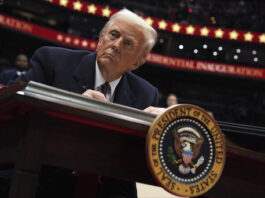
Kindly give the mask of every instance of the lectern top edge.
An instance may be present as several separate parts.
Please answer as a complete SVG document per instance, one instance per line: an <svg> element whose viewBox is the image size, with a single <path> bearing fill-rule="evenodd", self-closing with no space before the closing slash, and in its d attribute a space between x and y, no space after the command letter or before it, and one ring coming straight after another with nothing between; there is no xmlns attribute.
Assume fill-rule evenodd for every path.
<svg viewBox="0 0 265 198"><path fill-rule="evenodd" d="M0 91L0 103L5 103L14 100L21 101L25 104L29 104L35 106L47 108L53 111L54 110L56 111L60 109L62 113L72 112L71 109L76 112L82 112L81 114L77 113L77 117L78 115L104 122L106 121L112 123L112 119L121 120L117 124L122 126L133 125L140 125L137 127L131 127L136 129L149 127L152 122L156 116L152 114L140 110L125 106L108 102L106 102L87 97L68 91L67 91L35 82L31 81L27 83L21 82L17 82L5 88ZM68 111L62 110L66 108L68 109Z"/></svg>

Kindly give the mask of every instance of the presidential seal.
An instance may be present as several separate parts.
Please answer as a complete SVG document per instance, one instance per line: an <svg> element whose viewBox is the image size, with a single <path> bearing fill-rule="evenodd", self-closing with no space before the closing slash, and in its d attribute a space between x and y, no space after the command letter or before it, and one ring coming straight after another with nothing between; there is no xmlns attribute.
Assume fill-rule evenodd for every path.
<svg viewBox="0 0 265 198"><path fill-rule="evenodd" d="M212 116L204 110L194 105L182 104L171 107L155 119L149 129L146 141L146 150L148 166L154 178L158 184L168 191L176 195L183 196L194 197L203 194L213 187L220 177L225 163L225 158L226 154L225 149L225 143L223 135L218 125Z"/></svg>

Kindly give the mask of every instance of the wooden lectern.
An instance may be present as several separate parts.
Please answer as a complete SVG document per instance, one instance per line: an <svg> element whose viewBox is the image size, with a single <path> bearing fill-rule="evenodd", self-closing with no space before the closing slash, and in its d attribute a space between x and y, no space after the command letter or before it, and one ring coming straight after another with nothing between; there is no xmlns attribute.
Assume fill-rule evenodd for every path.
<svg viewBox="0 0 265 198"><path fill-rule="evenodd" d="M0 91L0 164L14 163L15 170L10 191L9 198L34 198L37 184L38 175L42 165L47 165L96 174L126 180L137 181L151 184L155 184L147 167L145 157L145 137L149 127L154 119L154 115L135 109L111 103L99 101L70 92L33 82L26 83L18 82ZM227 145L227 157L224 172L217 184L206 194L212 197L261 197L265 195L265 128L230 123L218 122L226 137Z"/></svg>

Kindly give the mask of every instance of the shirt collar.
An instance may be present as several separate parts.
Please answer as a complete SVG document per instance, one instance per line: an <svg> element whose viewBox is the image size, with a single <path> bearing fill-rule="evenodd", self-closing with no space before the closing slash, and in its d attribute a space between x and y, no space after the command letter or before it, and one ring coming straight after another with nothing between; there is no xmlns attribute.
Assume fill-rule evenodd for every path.
<svg viewBox="0 0 265 198"><path fill-rule="evenodd" d="M105 83L105 81L102 75L100 70L99 69L97 61L96 62L96 67L95 82L95 89L96 91L98 87ZM119 82L122 76L117 79L113 81L109 82L109 84L111 88L111 97L109 98L112 98L117 85L118 85Z"/></svg>

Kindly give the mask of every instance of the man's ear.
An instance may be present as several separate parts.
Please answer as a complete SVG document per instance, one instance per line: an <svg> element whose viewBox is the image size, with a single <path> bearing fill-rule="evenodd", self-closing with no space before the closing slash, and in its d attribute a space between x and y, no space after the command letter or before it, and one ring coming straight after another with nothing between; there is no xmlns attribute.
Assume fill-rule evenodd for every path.
<svg viewBox="0 0 265 198"><path fill-rule="evenodd" d="M136 69L140 66L144 64L148 55L150 52L149 50L142 50L141 54L139 55L137 60L135 64L133 65L137 68L134 69Z"/></svg>
<svg viewBox="0 0 265 198"><path fill-rule="evenodd" d="M140 60L137 61L137 63L139 66L138 67L144 64L145 62L146 57L142 57L138 59Z"/></svg>
<svg viewBox="0 0 265 198"><path fill-rule="evenodd" d="M101 32L98 39L97 50L99 46L100 48L100 46L102 42L102 37L103 37Z"/></svg>
<svg viewBox="0 0 265 198"><path fill-rule="evenodd" d="M145 63L145 58L141 57L139 57L137 61L133 64L133 66L131 70L134 70L138 68Z"/></svg>
<svg viewBox="0 0 265 198"><path fill-rule="evenodd" d="M98 44L101 44L102 40L102 34L99 35Z"/></svg>
<svg viewBox="0 0 265 198"><path fill-rule="evenodd" d="M103 37L103 34L102 31L99 35L99 37L97 47L101 45Z"/></svg>

